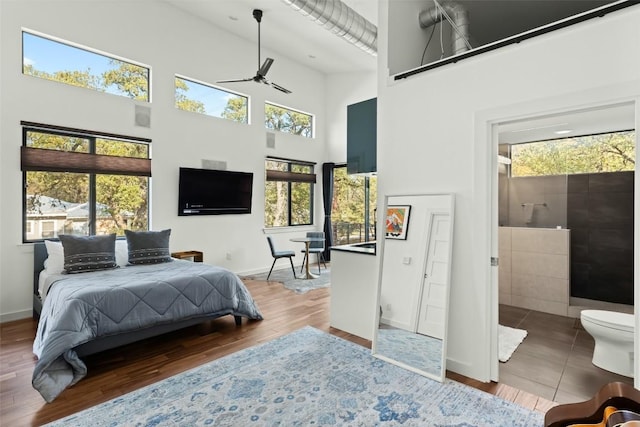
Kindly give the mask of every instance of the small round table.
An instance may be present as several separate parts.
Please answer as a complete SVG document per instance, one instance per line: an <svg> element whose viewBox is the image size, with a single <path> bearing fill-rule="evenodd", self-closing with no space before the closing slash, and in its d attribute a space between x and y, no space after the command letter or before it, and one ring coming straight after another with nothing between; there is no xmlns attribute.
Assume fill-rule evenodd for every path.
<svg viewBox="0 0 640 427"><path fill-rule="evenodd" d="M309 250L311 242L320 241L324 240L322 238L302 237L300 238L291 238L290 241L295 242L305 243L306 262L305 267L305 275L300 277L295 277L301 279L314 279L320 276L315 274L311 273L309 265L310 257Z"/></svg>

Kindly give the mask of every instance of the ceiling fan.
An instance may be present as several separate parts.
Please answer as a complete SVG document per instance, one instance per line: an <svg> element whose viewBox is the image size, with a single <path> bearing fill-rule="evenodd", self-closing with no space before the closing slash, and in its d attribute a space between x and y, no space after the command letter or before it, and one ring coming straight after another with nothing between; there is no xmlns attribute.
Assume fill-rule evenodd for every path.
<svg viewBox="0 0 640 427"><path fill-rule="evenodd" d="M266 79L266 75L270 68L274 60L272 58L268 58L261 64L260 51L260 25L263 13L261 9L253 9L253 16L258 24L258 69L255 76L243 79L221 80L217 81L217 83L223 83L240 82L253 81L265 84L285 93L292 93L291 91L281 86Z"/></svg>

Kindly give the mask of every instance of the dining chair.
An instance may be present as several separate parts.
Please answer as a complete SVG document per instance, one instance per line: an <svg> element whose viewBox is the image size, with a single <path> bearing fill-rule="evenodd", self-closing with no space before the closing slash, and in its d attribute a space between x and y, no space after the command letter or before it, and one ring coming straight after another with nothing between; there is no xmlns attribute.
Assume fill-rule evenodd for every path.
<svg viewBox="0 0 640 427"><path fill-rule="evenodd" d="M315 241L311 241L309 244L309 258L314 252L317 257L318 269L320 275L321 273L321 269L320 264L321 260L326 269L327 268L325 260L323 254L325 250L325 232L307 232L306 235L307 238L315 238L319 240ZM307 249L303 249L304 257L301 269L304 268L307 255L306 250Z"/></svg>
<svg viewBox="0 0 640 427"><path fill-rule="evenodd" d="M272 256L274 259L271 268L267 277L267 282L274 267L275 263L278 259L284 258L288 258L290 262L294 278L296 277L295 269L293 264L292 257L295 256L295 252L292 250L276 250L276 249L271 236L267 236L268 242Z"/></svg>

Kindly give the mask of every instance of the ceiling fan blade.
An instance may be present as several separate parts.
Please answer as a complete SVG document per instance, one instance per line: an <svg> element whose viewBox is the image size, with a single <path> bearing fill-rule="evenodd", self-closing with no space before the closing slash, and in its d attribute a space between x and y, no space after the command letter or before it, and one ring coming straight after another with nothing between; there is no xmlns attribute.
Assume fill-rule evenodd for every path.
<svg viewBox="0 0 640 427"><path fill-rule="evenodd" d="M266 83L268 84L274 88L287 94L293 93L291 91L275 83L270 82Z"/></svg>
<svg viewBox="0 0 640 427"><path fill-rule="evenodd" d="M227 80L220 80L215 83L225 83L253 81L269 85L275 89L287 94L292 93L291 91L277 84L268 81L265 77L274 61L274 58L267 58L260 66L260 53L261 49L260 42L260 24L263 14L261 9L253 9L253 16L258 24L258 62L259 68L257 71L256 75L250 78Z"/></svg>
<svg viewBox="0 0 640 427"><path fill-rule="evenodd" d="M238 82L242 82L251 81L255 79L253 78L246 78L242 79L238 79L224 80L219 80L215 82L217 83L225 83Z"/></svg>
<svg viewBox="0 0 640 427"><path fill-rule="evenodd" d="M257 72L258 76L266 76L266 75L274 61L272 58L266 58L266 59Z"/></svg>

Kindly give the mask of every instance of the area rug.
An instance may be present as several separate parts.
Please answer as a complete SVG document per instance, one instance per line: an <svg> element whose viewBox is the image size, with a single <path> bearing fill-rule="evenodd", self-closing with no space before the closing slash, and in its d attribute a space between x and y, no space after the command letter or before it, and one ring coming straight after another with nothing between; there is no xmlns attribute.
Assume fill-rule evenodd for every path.
<svg viewBox="0 0 640 427"><path fill-rule="evenodd" d="M321 269L321 273L317 279L303 279L295 278L291 269L286 269L274 270L271 274L269 281L274 281L282 283L284 287L298 293L302 294L314 289L325 288L330 286L330 281L331 277L330 273L330 269L323 266ZM241 277L242 278L257 280L267 280L268 272L259 274ZM317 266L312 266L312 273L318 275ZM299 276L305 273L299 273L299 266L295 273Z"/></svg>
<svg viewBox="0 0 640 427"><path fill-rule="evenodd" d="M527 331L525 330L508 327L502 325L498 325L499 362L504 362L508 361L517 348L527 335Z"/></svg>
<svg viewBox="0 0 640 427"><path fill-rule="evenodd" d="M304 328L264 344L246 349L151 385L52 423L47 426L198 426L202 425L229 426L279 426L336 425L359 426L394 425L417 426L542 426L543 415L497 397L451 380L440 383L373 357L368 349L310 327Z"/></svg>

